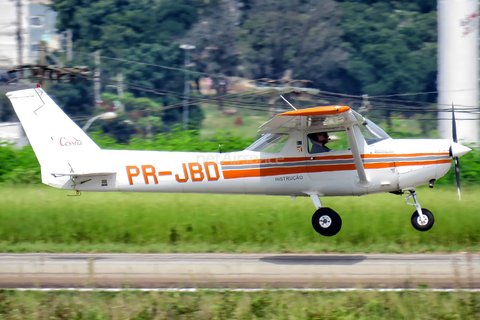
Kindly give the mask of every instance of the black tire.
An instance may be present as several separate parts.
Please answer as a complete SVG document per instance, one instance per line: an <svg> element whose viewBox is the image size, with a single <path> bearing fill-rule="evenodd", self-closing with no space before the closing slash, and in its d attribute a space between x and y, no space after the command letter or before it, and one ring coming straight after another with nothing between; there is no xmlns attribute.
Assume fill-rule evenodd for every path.
<svg viewBox="0 0 480 320"><path fill-rule="evenodd" d="M426 216L428 220L426 224L422 226L419 222L419 215L417 211L414 212L411 218L411 222L414 228L419 231L427 231L431 229L433 227L434 223L434 217L432 213L429 210L422 208L422 213Z"/></svg>
<svg viewBox="0 0 480 320"><path fill-rule="evenodd" d="M337 234L340 230L342 225L342 221L340 216L336 212L329 208L325 207L319 209L313 214L312 219L312 225L316 232L324 236L333 236Z"/></svg>

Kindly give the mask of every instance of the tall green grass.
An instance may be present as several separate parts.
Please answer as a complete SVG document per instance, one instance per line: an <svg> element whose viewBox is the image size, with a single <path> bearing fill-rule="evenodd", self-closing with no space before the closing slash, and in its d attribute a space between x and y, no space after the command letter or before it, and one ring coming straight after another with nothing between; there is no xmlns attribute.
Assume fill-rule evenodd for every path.
<svg viewBox="0 0 480 320"><path fill-rule="evenodd" d="M107 251L130 252L208 252L212 251L237 252L426 252L469 250L478 251L480 238L479 187L463 190L463 201L458 201L454 188L419 189L418 193L422 206L431 210L435 215L436 221L434 226L429 232L418 232L411 226L410 217L416 208L406 205L400 196L385 194L356 197L322 198L323 204L336 210L344 220L342 230L335 237L323 237L316 233L311 226L311 217L315 209L309 198L298 198L293 202L287 197L175 194L98 193L84 193L79 197L69 197L73 192L46 187L46 186L22 186L0 187L0 251L7 252L38 251Z"/></svg>
<svg viewBox="0 0 480 320"><path fill-rule="evenodd" d="M242 292L224 292L202 291L195 293L174 293L121 291L117 293L99 292L22 292L5 290L0 292L0 319L135 319L139 320L162 319L373 319L480 319L480 294L464 292L438 293L425 291L411 292L307 292L280 291Z"/></svg>

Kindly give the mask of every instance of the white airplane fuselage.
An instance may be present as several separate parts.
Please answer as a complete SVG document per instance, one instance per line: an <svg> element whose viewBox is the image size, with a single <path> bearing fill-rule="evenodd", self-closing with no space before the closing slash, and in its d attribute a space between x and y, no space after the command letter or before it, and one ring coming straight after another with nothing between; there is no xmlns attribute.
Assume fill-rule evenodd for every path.
<svg viewBox="0 0 480 320"><path fill-rule="evenodd" d="M299 132L291 135L281 153L272 153L248 151L221 153L107 150L100 150L79 162L83 168L94 158L96 167L100 161L108 174L103 175L55 176L41 169L44 182L58 188L82 191L160 192L165 193L202 193L307 196L311 194L317 194L321 196L351 196L413 189L418 186L424 185L445 175L451 167L451 159L449 154L450 140L428 139L409 140L403 139L388 139L369 146L365 143L361 155L370 184L364 185L358 183L358 176L351 151L336 151L311 155L304 151L298 153L294 144L305 136ZM75 164L70 163L71 169L76 172Z"/></svg>

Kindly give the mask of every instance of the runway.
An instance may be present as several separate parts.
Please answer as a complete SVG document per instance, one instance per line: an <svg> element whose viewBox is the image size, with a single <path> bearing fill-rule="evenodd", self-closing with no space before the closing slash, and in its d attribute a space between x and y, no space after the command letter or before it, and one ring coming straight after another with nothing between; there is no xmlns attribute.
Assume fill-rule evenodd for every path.
<svg viewBox="0 0 480 320"><path fill-rule="evenodd" d="M480 254L459 253L455 254L277 254L273 253L239 254L208 253L192 254L120 254L116 253L90 254L56 254L32 253L30 254L0 254L0 288L7 288L158 288L332 288L480 288Z"/></svg>

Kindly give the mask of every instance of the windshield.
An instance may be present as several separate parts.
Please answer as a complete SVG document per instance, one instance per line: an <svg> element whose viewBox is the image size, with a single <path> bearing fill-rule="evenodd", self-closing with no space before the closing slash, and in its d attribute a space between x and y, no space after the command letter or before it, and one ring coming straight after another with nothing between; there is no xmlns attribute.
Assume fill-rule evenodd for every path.
<svg viewBox="0 0 480 320"><path fill-rule="evenodd" d="M254 151L269 152L273 153L280 152L283 147L288 139L290 135L279 133L270 133L264 135L244 150Z"/></svg>
<svg viewBox="0 0 480 320"><path fill-rule="evenodd" d="M382 140L388 139L391 138L386 132L377 125L368 119L364 118L365 122L360 126L360 128L368 145L373 144Z"/></svg>

